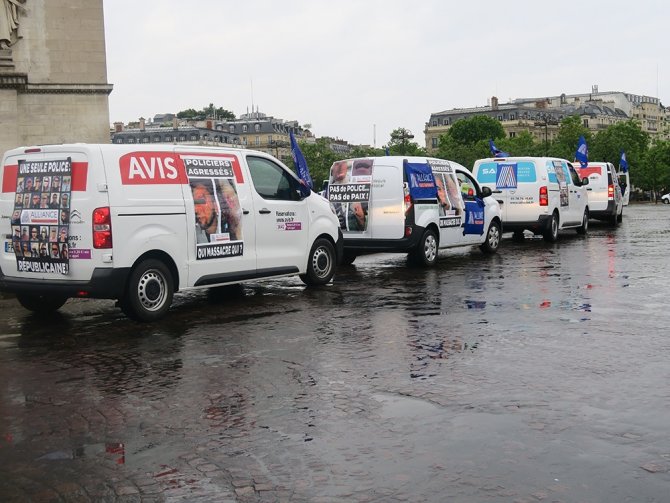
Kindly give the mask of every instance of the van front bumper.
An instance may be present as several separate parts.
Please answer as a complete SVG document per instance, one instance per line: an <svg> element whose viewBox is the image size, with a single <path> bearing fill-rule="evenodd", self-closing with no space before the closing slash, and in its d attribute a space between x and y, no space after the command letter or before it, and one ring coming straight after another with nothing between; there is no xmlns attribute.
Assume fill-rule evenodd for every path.
<svg viewBox="0 0 670 503"><path fill-rule="evenodd" d="M17 294L43 294L71 298L75 297L107 299L117 299L121 297L124 291L128 276L131 268L95 268L89 281L79 281L56 279L40 279L7 277L0 269L0 291Z"/></svg>

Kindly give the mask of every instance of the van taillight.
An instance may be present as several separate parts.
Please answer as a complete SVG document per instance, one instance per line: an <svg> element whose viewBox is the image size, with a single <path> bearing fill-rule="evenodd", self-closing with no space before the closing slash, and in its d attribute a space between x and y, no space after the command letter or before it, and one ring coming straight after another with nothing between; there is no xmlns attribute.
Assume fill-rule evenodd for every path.
<svg viewBox="0 0 670 503"><path fill-rule="evenodd" d="M614 185L610 184L609 186L608 184L608 198L609 200L613 200L614 198Z"/></svg>
<svg viewBox="0 0 670 503"><path fill-rule="evenodd" d="M540 206L548 206L549 201L548 200L548 191L547 186L541 186L539 190L539 202Z"/></svg>
<svg viewBox="0 0 670 503"><path fill-rule="evenodd" d="M405 214L411 209L412 205L412 203L411 198L409 193L406 193L404 196L404 206Z"/></svg>
<svg viewBox="0 0 670 503"><path fill-rule="evenodd" d="M111 215L109 206L94 209L92 217L93 241L93 248L100 249L112 248L112 238Z"/></svg>

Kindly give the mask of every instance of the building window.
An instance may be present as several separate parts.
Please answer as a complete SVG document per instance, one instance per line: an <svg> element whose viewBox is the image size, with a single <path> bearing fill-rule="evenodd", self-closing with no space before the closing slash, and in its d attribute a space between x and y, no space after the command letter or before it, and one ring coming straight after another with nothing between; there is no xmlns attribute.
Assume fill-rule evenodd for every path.
<svg viewBox="0 0 670 503"><path fill-rule="evenodd" d="M243 145L247 145L247 138L246 136L242 138L242 141Z"/></svg>
<svg viewBox="0 0 670 503"><path fill-rule="evenodd" d="M149 143L150 139L147 135L146 137L143 137L142 140L143 143Z"/></svg>
<svg viewBox="0 0 670 503"><path fill-rule="evenodd" d="M511 138L515 138L516 136L516 132L513 131L509 133L509 137Z"/></svg>
<svg viewBox="0 0 670 503"><path fill-rule="evenodd" d="M121 138L117 138L116 140L115 138L115 143L119 144L123 143L123 139Z"/></svg>
<svg viewBox="0 0 670 503"><path fill-rule="evenodd" d="M439 138L435 137L433 137L432 140L432 148L437 148L439 143Z"/></svg>
<svg viewBox="0 0 670 503"><path fill-rule="evenodd" d="M498 119L499 121L503 121L503 115L498 115Z"/></svg>
<svg viewBox="0 0 670 503"><path fill-rule="evenodd" d="M273 140L273 139L272 135L268 135L267 140L268 140L268 144L271 144Z"/></svg>
<svg viewBox="0 0 670 503"><path fill-rule="evenodd" d="M248 131L248 127L247 125L243 125L242 128L242 132L245 133Z"/></svg>
<svg viewBox="0 0 670 503"><path fill-rule="evenodd" d="M433 123L432 124L434 127L438 125L438 121L437 120L433 120Z"/></svg>
<svg viewBox="0 0 670 503"><path fill-rule="evenodd" d="M261 144L260 136L256 136L255 139L255 145L258 146Z"/></svg>
<svg viewBox="0 0 670 503"><path fill-rule="evenodd" d="M515 115L514 114L510 114L510 120L514 120L515 119Z"/></svg>
<svg viewBox="0 0 670 503"><path fill-rule="evenodd" d="M186 141L186 135L180 135L179 137L179 141Z"/></svg>
<svg viewBox="0 0 670 503"><path fill-rule="evenodd" d="M589 126L588 119L583 119L583 125L588 128Z"/></svg>
<svg viewBox="0 0 670 503"><path fill-rule="evenodd" d="M254 126L255 132L260 132L261 127L260 124L255 124Z"/></svg>
<svg viewBox="0 0 670 503"><path fill-rule="evenodd" d="M193 141L199 140L198 139L198 135L196 134L191 134L190 136L190 140Z"/></svg>
<svg viewBox="0 0 670 503"><path fill-rule="evenodd" d="M168 142L172 142L172 137L168 135L168 136L165 137L165 141Z"/></svg>
<svg viewBox="0 0 670 503"><path fill-rule="evenodd" d="M235 131L235 126L233 125L232 124L229 128L229 132L232 133L236 132Z"/></svg>
<svg viewBox="0 0 670 503"><path fill-rule="evenodd" d="M160 143L161 141L161 140L160 136L154 136L153 138L153 142L156 143Z"/></svg>

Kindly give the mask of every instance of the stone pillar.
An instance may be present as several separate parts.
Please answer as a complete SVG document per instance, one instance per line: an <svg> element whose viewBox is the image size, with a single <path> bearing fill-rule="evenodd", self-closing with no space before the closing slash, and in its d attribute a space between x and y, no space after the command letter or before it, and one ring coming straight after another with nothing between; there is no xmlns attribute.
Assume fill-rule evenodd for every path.
<svg viewBox="0 0 670 503"><path fill-rule="evenodd" d="M0 149L0 153L15 147L50 143L87 142L106 143L110 142L108 96L113 88L107 81L103 10L103 0L25 0L18 10L18 27L12 35L10 47L0 49Z"/></svg>

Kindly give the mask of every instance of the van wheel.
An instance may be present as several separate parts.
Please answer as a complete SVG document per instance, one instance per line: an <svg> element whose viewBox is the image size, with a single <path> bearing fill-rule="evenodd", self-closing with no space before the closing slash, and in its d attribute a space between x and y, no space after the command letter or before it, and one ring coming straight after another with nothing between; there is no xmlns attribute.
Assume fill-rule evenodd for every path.
<svg viewBox="0 0 670 503"><path fill-rule="evenodd" d="M357 256L355 253L345 251L342 258L342 265L349 265L353 264Z"/></svg>
<svg viewBox="0 0 670 503"><path fill-rule="evenodd" d="M586 235L588 231L589 215L588 209L585 209L582 222L582 225L576 229L576 232L581 235Z"/></svg>
<svg viewBox="0 0 670 503"><path fill-rule="evenodd" d="M608 221L609 225L613 227L617 227L620 220L616 214L615 214L610 217L609 217Z"/></svg>
<svg viewBox="0 0 670 503"><path fill-rule="evenodd" d="M60 296L54 296L42 294L20 294L16 294L17 301L26 309L38 313L51 313L56 311L65 304L68 298Z"/></svg>
<svg viewBox="0 0 670 503"><path fill-rule="evenodd" d="M490 254L496 253L499 246L501 237L501 233L500 224L494 220L490 225L487 232L486 240L479 246L483 253Z"/></svg>
<svg viewBox="0 0 670 503"><path fill-rule="evenodd" d="M417 265L430 267L436 263L438 252L438 239L434 231L426 229L422 236L418 245L410 254L411 261Z"/></svg>
<svg viewBox="0 0 670 503"><path fill-rule="evenodd" d="M132 270L124 297L119 300L119 305L124 313L130 318L142 322L154 321L164 316L171 304L174 291L172 274L161 260L149 259L141 262Z"/></svg>
<svg viewBox="0 0 670 503"><path fill-rule="evenodd" d="M300 274L300 279L307 285L312 286L327 284L332 278L335 272L336 256L335 250L332 244L329 240L322 238L318 238L314 243L309 255L306 274Z"/></svg>
<svg viewBox="0 0 670 503"><path fill-rule="evenodd" d="M545 241L550 242L556 242L558 238L558 226L559 224L557 214L554 212L549 223L547 227L543 233L543 237Z"/></svg>

